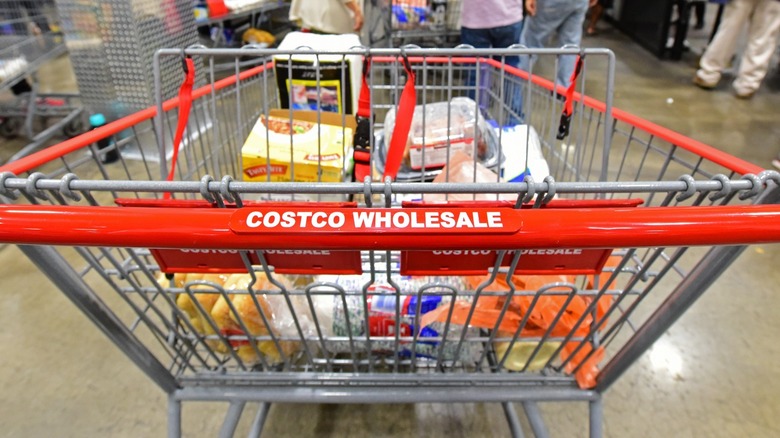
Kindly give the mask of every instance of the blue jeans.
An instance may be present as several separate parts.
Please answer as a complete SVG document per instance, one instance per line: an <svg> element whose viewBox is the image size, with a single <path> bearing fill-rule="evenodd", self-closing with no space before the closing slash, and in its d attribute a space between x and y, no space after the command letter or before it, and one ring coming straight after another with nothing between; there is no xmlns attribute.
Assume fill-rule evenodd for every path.
<svg viewBox="0 0 780 438"><path fill-rule="evenodd" d="M536 15L527 17L523 32L520 40L522 44L530 48L545 48L545 43L553 33L557 33L558 39L556 47L562 47L567 45L580 46L582 33L582 27L588 7L588 0L538 0ZM572 55L560 56L556 78L556 83L568 87L571 76L575 66L576 56ZM520 68L526 71L535 60L524 56L520 61Z"/></svg>
<svg viewBox="0 0 780 438"><path fill-rule="evenodd" d="M518 44L523 28L523 19L513 24L493 28L477 29L461 27L461 43L470 45L476 48L505 48L513 44ZM521 88L517 81L507 80L504 89L504 102L510 110L506 120L498 120L499 124L505 124L514 125L519 124L522 116L522 101ZM475 71L469 70L466 77L469 98L475 99L475 90L476 76ZM508 56L503 59L506 65L514 67L519 67L519 56ZM480 72L481 82L480 87L484 89L489 85L489 75L486 69ZM490 104L486 101L488 92L481 92L480 107L485 107ZM502 58L495 55L493 58L501 62Z"/></svg>

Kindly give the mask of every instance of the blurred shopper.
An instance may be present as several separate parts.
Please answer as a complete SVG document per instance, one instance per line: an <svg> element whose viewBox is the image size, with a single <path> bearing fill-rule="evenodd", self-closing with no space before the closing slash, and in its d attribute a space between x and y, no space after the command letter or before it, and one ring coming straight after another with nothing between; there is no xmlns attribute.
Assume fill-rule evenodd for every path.
<svg viewBox="0 0 780 438"><path fill-rule="evenodd" d="M523 28L523 0L463 0L461 11L461 43L470 45L476 48L506 48L520 42L520 38ZM519 124L521 116L521 86L515 81L508 80L504 91L505 101L514 114L509 114L508 124ZM470 71L467 76L467 85L469 89L469 96L475 99L475 72ZM516 56L507 56L503 60L507 66L518 67L520 58ZM502 61L501 57L495 57L498 61Z"/></svg>
<svg viewBox="0 0 780 438"><path fill-rule="evenodd" d="M597 32L596 26L598 22L601 18L605 10L613 8L613 0L597 0L596 4L591 5L590 10L590 17L588 26L586 32L589 35L595 35Z"/></svg>
<svg viewBox="0 0 780 438"><path fill-rule="evenodd" d="M706 5L707 2L703 0L699 1L692 2L693 11L694 10L696 21L693 29L699 30L703 29L705 25Z"/></svg>
<svg viewBox="0 0 780 438"><path fill-rule="evenodd" d="M740 61L739 69L732 85L737 97L747 99L754 95L767 73L770 61L777 46L780 29L780 0L731 0L725 7L722 21L715 36L700 60L700 67L693 79L694 84L705 89L712 89L716 87L721 78L722 71L729 66L735 51L735 47L742 28L747 24L748 28L748 42Z"/></svg>
<svg viewBox="0 0 780 438"><path fill-rule="evenodd" d="M316 33L335 34L346 34L359 32L363 26L364 18L360 0L292 0L289 15L290 22L298 22L302 30Z"/></svg>
<svg viewBox="0 0 780 438"><path fill-rule="evenodd" d="M580 46L584 19L589 7L595 5L598 0L526 0L526 9L528 13L521 38L521 44L531 48L543 48L553 33L557 33L557 42L556 47L569 46ZM574 70L576 59L574 55L561 56L558 67L556 83L568 87L571 75ZM528 70L531 64L535 61L535 57L522 57L520 64L521 68Z"/></svg>

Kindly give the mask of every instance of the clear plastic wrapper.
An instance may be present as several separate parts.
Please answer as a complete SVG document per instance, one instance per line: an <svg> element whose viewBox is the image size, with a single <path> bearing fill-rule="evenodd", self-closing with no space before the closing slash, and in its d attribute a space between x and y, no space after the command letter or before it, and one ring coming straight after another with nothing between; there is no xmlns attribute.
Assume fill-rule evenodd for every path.
<svg viewBox="0 0 780 438"><path fill-rule="evenodd" d="M481 351L474 343L464 342L457 354L457 345L463 332L463 326L451 324L446 330L446 341L443 346L440 339L445 336L445 324L432 324L423 328L420 324L423 315L438 308L449 306L452 301L453 290L462 291L464 283L460 277L399 277L392 280L400 289L398 294L393 286L386 282L376 281L369 286L366 296L354 294L370 282L370 276L324 276L319 279L321 283L334 284L345 291L344 296L335 288L327 285L315 288L319 293L313 301L319 324L325 337L340 339L327 342L328 353L350 353L353 349L359 354L368 353L375 356L392 356L397 352L399 357L408 358L414 355L420 360L440 358L444 361L458 360L462 362L473 362L477 360ZM477 336L478 331L470 329L467 337ZM397 347L394 340L396 331L401 339ZM424 287L426 291L421 295L417 292ZM409 340L415 336L416 331L417 341ZM399 319L396 325L396 308Z"/></svg>
<svg viewBox="0 0 780 438"><path fill-rule="evenodd" d="M416 106L413 117L402 164L397 177L400 180L432 176L428 172L443 168L454 154L459 151L474 157L488 168L496 167L501 161L496 134L479 111L475 102L471 98L459 97L447 102L439 102ZM384 133L376 141L377 156L376 165L380 173L384 168L385 158L389 141L392 137L396 119L395 109L391 109L386 115L384 125Z"/></svg>

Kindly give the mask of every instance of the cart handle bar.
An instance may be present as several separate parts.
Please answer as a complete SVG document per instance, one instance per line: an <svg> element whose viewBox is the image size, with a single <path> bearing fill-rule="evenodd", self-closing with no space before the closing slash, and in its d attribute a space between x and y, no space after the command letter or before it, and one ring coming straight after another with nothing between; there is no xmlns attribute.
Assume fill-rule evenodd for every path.
<svg viewBox="0 0 780 438"><path fill-rule="evenodd" d="M441 218L447 212L470 215L500 215L503 228L439 229L416 229L387 226L383 228L359 228L348 222L337 228L316 229L309 227L262 229L253 230L236 223L254 212L270 212L269 208L212 209L92 207L79 206L0 205L0 242L19 244L163 248L253 250L258 249L389 250L441 250L656 247L666 246L734 245L780 242L780 205L683 207L665 207L555 210L541 209L519 210L464 208L437 209ZM327 210L349 216L356 212L423 214L409 213L411 209L352 209ZM317 212L316 208L284 208L284 212Z"/></svg>

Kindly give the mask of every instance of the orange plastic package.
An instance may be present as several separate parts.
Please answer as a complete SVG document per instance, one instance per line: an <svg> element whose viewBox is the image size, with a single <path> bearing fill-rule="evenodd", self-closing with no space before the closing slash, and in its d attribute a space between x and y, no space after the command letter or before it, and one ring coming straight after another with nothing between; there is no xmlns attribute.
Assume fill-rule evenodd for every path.
<svg viewBox="0 0 780 438"><path fill-rule="evenodd" d="M507 296L482 296L476 302L469 326L502 332L513 336L522 326L516 347L521 343L523 338L554 337L565 337L574 332L572 337L586 337L589 333L593 318L592 314L587 315L578 326L577 321L583 316L592 302L590 297L539 293L535 296L513 296L502 319L499 321L503 309L507 304ZM570 374L579 367L574 377L582 389L595 387L595 379L598 373L598 364L605 355L601 346L591 355L593 349L590 342L580 347L580 341L569 341L560 350L561 361L567 361L565 371ZM574 284L575 277L566 275L514 275L512 280L517 290L539 290L553 283ZM466 301L457 301L453 306L451 323L465 325L473 304ZM446 321L450 306L444 306L426 314L421 321L421 326L426 327L429 323ZM612 296L602 296L594 309L598 320L603 319L612 302ZM482 291L510 291L505 278L497 278ZM489 276L466 277L470 288L477 289ZM532 370L526 365L523 369ZM580 365L587 357L587 362Z"/></svg>

